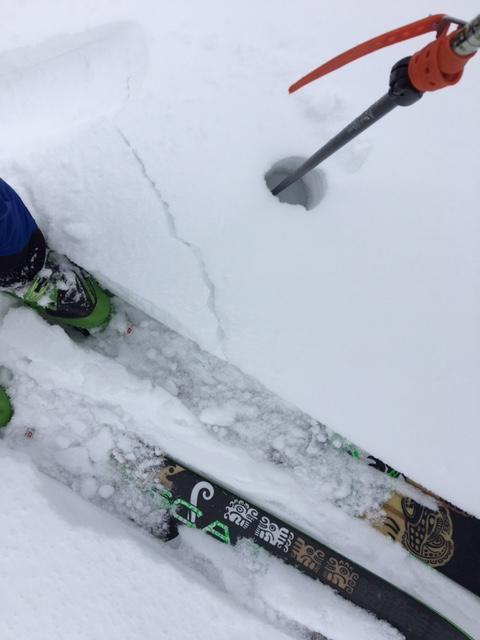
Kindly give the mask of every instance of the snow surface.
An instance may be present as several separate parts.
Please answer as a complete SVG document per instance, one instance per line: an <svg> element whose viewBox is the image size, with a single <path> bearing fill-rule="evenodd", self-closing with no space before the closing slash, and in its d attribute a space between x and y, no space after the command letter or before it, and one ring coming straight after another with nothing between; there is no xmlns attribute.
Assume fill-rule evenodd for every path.
<svg viewBox="0 0 480 640"><path fill-rule="evenodd" d="M414 108L396 112L325 164L327 194L313 211L279 203L266 189L263 176L280 158L307 155L385 91L389 66L428 38L377 53L290 97L286 92L289 83L326 58L362 39L435 10L429 1L393 6L345 1L328 6L305 0L295 7L270 1L233 7L211 0L205 5L186 1L174 9L156 1L86 2L73 8L51 0L40 5L6 3L1 82L2 175L19 189L35 213L50 242L98 274L111 288L216 354L221 354L311 415L471 512L480 513L476 480L475 427L479 420L478 255L475 243L480 223L475 210L477 162L471 138L476 122L478 96L477 61L470 62L460 86L425 98ZM456 3L457 14L473 16L477 9L473 0Z"/></svg>
<svg viewBox="0 0 480 640"><path fill-rule="evenodd" d="M161 546L145 534L122 523L100 510L94 508L58 483L41 474L32 467L25 455L2 447L0 451L3 525L0 530L2 579L0 587L1 637L6 640L25 638L36 640L70 638L74 640L105 638L176 638L180 639L211 638L213 630L221 620L223 637L244 638L246 633L273 639L290 637L229 601L219 588L214 590L199 573L181 567L177 559L171 557L169 548Z"/></svg>
<svg viewBox="0 0 480 640"><path fill-rule="evenodd" d="M478 600L427 568L351 515L375 510L392 485L322 446L337 437L317 425L319 421L470 512L480 515L476 463L479 393L478 216L475 209L478 165L471 133L478 121L478 60L471 61L460 86L427 97L407 112L400 109L324 165L327 189L322 202L311 211L276 201L265 186L264 175L282 157L307 156L385 91L390 65L429 38L375 54L290 97L285 93L289 84L322 61L361 40L439 9L424 0L396 5L346 0L332 4L301 0L294 5L267 0L235 6L214 0L171 4L150 0L19 3L3 2L0 59L0 174L21 193L53 246L91 270L116 293L181 334L153 328L144 317L130 348L118 326L89 346L73 342L62 331L1 300L0 360L15 376L2 373L17 406L14 421L1 444L2 506L13 525L0 534L10 552L1 558L10 598L0 597L2 637L168 637L257 635L301 637L303 624L332 638L393 637L390 632L319 585L297 586L299 578L273 563L264 578L233 556L222 570L209 541L192 534L181 541L192 557L189 569L145 537L38 475L27 459L93 502L128 518L128 499L119 500L104 457L122 429L138 431L187 463L192 463L297 524L442 611L475 636L480 636ZM183 335L259 380L285 401L281 407L238 372L215 361L206 372L205 359ZM467 18L479 12L472 0L456 2L454 13ZM24 522L42 523L33 545ZM215 579L201 578L203 563L213 563ZM25 427L36 428L32 442L23 439ZM194 615L184 616L185 600L196 609ZM196 383L183 370L190 360ZM141 503L133 519L147 517ZM163 344L146 344L153 334ZM264 626L260 614L277 626ZM24 601L35 603L26 615Z"/></svg>
<svg viewBox="0 0 480 640"><path fill-rule="evenodd" d="M110 329L92 338L72 340L60 327L48 325L31 310L11 307L4 317L0 335L0 350L7 369L2 372L17 411L3 438L7 447L27 453L38 467L98 506L149 529L162 527L162 514L121 482L109 463L112 446L129 452L129 433L134 433L159 446L184 463L206 469L211 476L310 533L434 607L476 636L479 632L480 606L477 598L408 555L406 551L374 531L367 523L351 515L378 508L393 482L330 445L339 439L270 397L238 371L218 360L213 362L192 343L125 306L135 322L130 336L121 303L117 302L117 314ZM348 640L355 628L355 638L393 638L392 631L307 578L297 579L296 573L272 559L247 562L240 551L240 557L203 536L172 552L172 561L184 564L203 575L207 571L211 585L228 592L235 603L266 618L292 636L302 638L305 626L333 640ZM224 399L232 388L237 392L229 407L236 407L237 417L230 427L210 424L215 416L225 423L225 404L215 404L213 398ZM163 597L184 607L184 590L168 590ZM258 411L253 439L248 437L250 416L244 411L252 407ZM285 442L271 442L271 419L277 424ZM178 398L154 383L158 377L177 388ZM209 627L227 637L222 616ZM154 343L160 355L149 362L143 355ZM204 402L210 405L207 424L201 425L194 414L205 417ZM12 555L6 564L15 575L16 557ZM177 634L177 622L168 620L165 626ZM190 396L191 411L179 400ZM94 637L95 617L86 635ZM143 366L136 367L132 355L137 354ZM296 438L287 439L293 429ZM192 368L183 372L187 361ZM33 429L33 438L24 435ZM116 546L110 539L104 544ZM111 594L115 606L117 594Z"/></svg>

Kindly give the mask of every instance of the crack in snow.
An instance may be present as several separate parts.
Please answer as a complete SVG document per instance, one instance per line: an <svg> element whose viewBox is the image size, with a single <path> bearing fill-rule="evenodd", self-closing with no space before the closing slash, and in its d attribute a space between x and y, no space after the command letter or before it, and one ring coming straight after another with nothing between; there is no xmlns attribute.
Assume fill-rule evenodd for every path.
<svg viewBox="0 0 480 640"><path fill-rule="evenodd" d="M223 356L227 361L228 359L225 349L225 343L226 335L218 308L216 287L209 273L200 247L185 239L178 233L176 220L169 205L155 181L148 172L146 166L139 153L121 129L117 127L118 133L132 154L141 170L142 174L153 190L157 199L160 203L164 212L170 236L178 242L187 247L193 255L197 263L201 277L208 291L208 295L206 303L209 310L215 318L216 326L216 336Z"/></svg>
<svg viewBox="0 0 480 640"><path fill-rule="evenodd" d="M129 101L131 98L132 90L131 92L131 87L132 79L131 75L127 75L126 80L126 92L127 96L126 101Z"/></svg>

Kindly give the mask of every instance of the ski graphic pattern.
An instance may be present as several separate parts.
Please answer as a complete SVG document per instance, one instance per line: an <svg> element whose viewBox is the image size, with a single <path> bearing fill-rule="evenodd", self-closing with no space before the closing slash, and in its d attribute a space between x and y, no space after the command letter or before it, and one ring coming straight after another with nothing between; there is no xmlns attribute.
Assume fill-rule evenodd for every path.
<svg viewBox="0 0 480 640"><path fill-rule="evenodd" d="M466 640L469 636L422 603L391 584L294 527L196 472L165 456L155 448L139 441L135 455L124 456L121 450L112 451L113 463L121 468L124 476L157 501L159 509L168 509L170 518L167 537L174 538L178 524L199 529L226 544L235 545L239 540L247 538L301 572L329 586L349 601L373 613L399 630L409 640Z"/></svg>
<svg viewBox="0 0 480 640"><path fill-rule="evenodd" d="M346 449L349 454L388 476L395 478L401 477L408 483L425 494L434 498L438 503L438 510L435 511L409 498L395 492L383 506L385 516L377 523L373 523L376 529L402 545L410 554L432 567L480 597L480 520L463 511L422 487L388 465L373 456L363 453L357 448L351 446Z"/></svg>

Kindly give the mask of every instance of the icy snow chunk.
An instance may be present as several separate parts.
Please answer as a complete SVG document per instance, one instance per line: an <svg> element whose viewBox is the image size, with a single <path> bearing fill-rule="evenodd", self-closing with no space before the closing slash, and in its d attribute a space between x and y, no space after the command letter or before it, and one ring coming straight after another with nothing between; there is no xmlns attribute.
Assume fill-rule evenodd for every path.
<svg viewBox="0 0 480 640"><path fill-rule="evenodd" d="M69 423L69 428L75 433L80 436L81 435L85 434L85 433L88 429L87 425L84 423L80 421L75 419L71 419Z"/></svg>
<svg viewBox="0 0 480 640"><path fill-rule="evenodd" d="M70 434L66 433L65 434L61 434L57 435L55 439L55 443L59 449L66 449L71 446L73 442L71 437Z"/></svg>
<svg viewBox="0 0 480 640"><path fill-rule="evenodd" d="M97 434L90 439L86 444L87 449L90 457L94 462L98 462L103 459L107 458L114 445L114 444L111 432L109 428L105 426L100 429Z"/></svg>
<svg viewBox="0 0 480 640"><path fill-rule="evenodd" d="M200 415L200 419L204 424L228 427L234 423L236 418L236 411L231 407L225 406L223 407L208 407L203 410Z"/></svg>
<svg viewBox="0 0 480 640"><path fill-rule="evenodd" d="M82 480L80 488L80 494L86 499L92 499L96 495L98 487L98 483L94 477L87 477Z"/></svg>
<svg viewBox="0 0 480 640"><path fill-rule="evenodd" d="M172 380L168 379L164 382L164 387L167 392L174 396L178 396L179 391L177 386Z"/></svg>
<svg viewBox="0 0 480 640"><path fill-rule="evenodd" d="M176 354L176 349L174 345L170 345L166 344L162 345L160 349L163 355L167 358L173 358Z"/></svg>
<svg viewBox="0 0 480 640"><path fill-rule="evenodd" d="M98 495L102 498L106 500L110 498L115 492L115 490L113 486L106 484L99 487L98 491Z"/></svg>
<svg viewBox="0 0 480 640"><path fill-rule="evenodd" d="M347 498L351 493L352 488L350 483L347 479L346 481L340 483L337 487L333 492L333 497L338 500L343 500Z"/></svg>
<svg viewBox="0 0 480 640"><path fill-rule="evenodd" d="M213 425L212 428L213 433L214 433L220 438L225 438L228 434L228 429L225 429L227 428L221 426Z"/></svg>
<svg viewBox="0 0 480 640"><path fill-rule="evenodd" d="M130 335L129 329L132 325L129 319L126 314L120 311L116 311L112 316L109 325L112 329L116 330L119 334L124 335Z"/></svg>
<svg viewBox="0 0 480 640"><path fill-rule="evenodd" d="M84 447L76 446L55 453L54 457L58 463L66 470L73 474L78 475L92 472L92 464L89 458L87 450Z"/></svg>

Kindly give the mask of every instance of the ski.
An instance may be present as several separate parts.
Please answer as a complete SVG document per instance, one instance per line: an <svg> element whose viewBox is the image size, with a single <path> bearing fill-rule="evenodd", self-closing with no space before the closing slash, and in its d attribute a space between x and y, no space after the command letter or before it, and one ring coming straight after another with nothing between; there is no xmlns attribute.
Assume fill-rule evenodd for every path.
<svg viewBox="0 0 480 640"><path fill-rule="evenodd" d="M123 477L147 495L158 508L169 515L162 526L150 532L163 540L175 537L178 525L198 529L224 544L233 545L243 539L247 539L301 572L333 589L344 598L390 624L410 640L466 640L469 636L435 611L393 585L288 523L217 483L209 477L169 457L157 448L144 442L134 435L135 446L126 453L118 447L111 452L112 463L121 470Z"/></svg>
<svg viewBox="0 0 480 640"><path fill-rule="evenodd" d="M428 496L433 497L439 506L435 511L399 493L394 493L383 506L383 516L372 524L376 529L400 544L412 555L480 597L480 520L439 497L373 456L365 453L351 445L346 451L353 457L358 459L393 478L403 478L405 482Z"/></svg>

